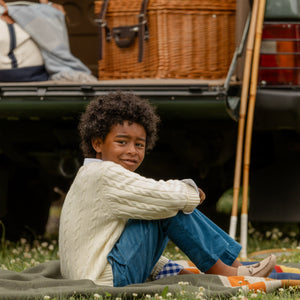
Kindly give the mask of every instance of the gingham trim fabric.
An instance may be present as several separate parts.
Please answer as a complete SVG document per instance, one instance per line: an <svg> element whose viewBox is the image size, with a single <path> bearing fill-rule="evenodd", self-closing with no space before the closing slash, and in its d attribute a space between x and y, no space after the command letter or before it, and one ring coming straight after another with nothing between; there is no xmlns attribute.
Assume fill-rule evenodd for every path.
<svg viewBox="0 0 300 300"><path fill-rule="evenodd" d="M162 269L156 277L155 279L158 279L171 276L178 275L178 273L184 268L183 266L178 264L171 260L169 260L167 264L164 265Z"/></svg>

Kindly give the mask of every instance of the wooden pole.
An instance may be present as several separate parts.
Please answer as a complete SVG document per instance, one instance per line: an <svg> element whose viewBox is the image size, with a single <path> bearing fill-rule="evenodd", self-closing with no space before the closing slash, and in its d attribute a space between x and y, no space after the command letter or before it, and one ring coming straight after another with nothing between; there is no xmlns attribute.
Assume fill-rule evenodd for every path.
<svg viewBox="0 0 300 300"><path fill-rule="evenodd" d="M235 168L233 188L233 198L232 211L230 221L229 235L235 240L236 234L237 222L238 208L239 194L241 178L241 173L242 157L244 137L245 119L247 108L250 78L252 59L253 55L254 41L256 29L257 16L258 10L258 4L259 0L254 0L252 9L250 25L247 42L245 61L245 66L243 74L243 82L241 96L239 116L236 155Z"/></svg>
<svg viewBox="0 0 300 300"><path fill-rule="evenodd" d="M248 225L248 200L249 180L250 162L251 146L254 114L256 97L259 64L261 43L262 34L266 0L260 0L259 4L256 30L254 51L253 58L251 78L249 99L247 119L246 130L245 143L244 154L243 177L242 211L241 214L241 246L242 244L241 258L243 259L247 258L247 247Z"/></svg>

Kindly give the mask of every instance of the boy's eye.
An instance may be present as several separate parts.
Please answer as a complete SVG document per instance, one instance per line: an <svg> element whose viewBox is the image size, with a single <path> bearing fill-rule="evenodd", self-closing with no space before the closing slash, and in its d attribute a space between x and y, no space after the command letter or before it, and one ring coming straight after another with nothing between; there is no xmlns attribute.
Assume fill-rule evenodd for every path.
<svg viewBox="0 0 300 300"><path fill-rule="evenodd" d="M120 144L125 145L126 143L126 141L116 141Z"/></svg>
<svg viewBox="0 0 300 300"><path fill-rule="evenodd" d="M136 146L140 148L144 148L146 146L142 143L137 143Z"/></svg>

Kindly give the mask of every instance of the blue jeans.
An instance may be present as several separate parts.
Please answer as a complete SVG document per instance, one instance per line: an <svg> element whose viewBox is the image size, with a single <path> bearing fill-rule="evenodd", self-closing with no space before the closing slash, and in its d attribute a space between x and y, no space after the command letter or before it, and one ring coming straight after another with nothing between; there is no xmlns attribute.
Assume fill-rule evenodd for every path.
<svg viewBox="0 0 300 300"><path fill-rule="evenodd" d="M210 269L220 258L226 265L231 265L237 257L242 247L220 228L199 211L196 209L190 214L184 214L180 212L175 216L171 218L156 220L138 220L130 219L127 224L121 236L107 257L112 266L113 274L113 282L115 287L145 282L162 254L169 240L176 244L203 273Z"/></svg>

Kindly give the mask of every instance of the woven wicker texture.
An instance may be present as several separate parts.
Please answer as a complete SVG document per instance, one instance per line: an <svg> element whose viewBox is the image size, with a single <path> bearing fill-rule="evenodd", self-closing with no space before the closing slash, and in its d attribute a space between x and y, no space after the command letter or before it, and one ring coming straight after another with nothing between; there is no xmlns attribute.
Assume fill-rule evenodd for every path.
<svg viewBox="0 0 300 300"><path fill-rule="evenodd" d="M218 79L226 76L235 48L235 1L231 0L210 1L200 0L149 0L147 15L150 38L144 42L144 57L142 62L138 63L138 38L130 48L119 48L114 41L107 42L103 37L103 59L99 61L99 79L150 78L183 78ZM110 0L106 17L109 28L137 24L141 4L142 0ZM102 1L95 1L95 13L98 14L101 8Z"/></svg>

